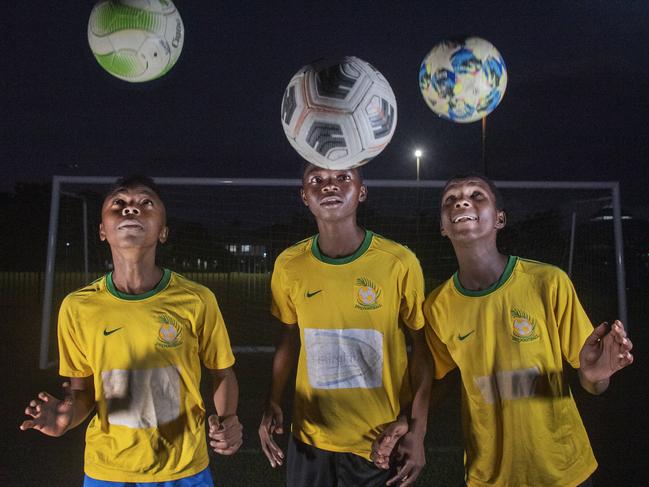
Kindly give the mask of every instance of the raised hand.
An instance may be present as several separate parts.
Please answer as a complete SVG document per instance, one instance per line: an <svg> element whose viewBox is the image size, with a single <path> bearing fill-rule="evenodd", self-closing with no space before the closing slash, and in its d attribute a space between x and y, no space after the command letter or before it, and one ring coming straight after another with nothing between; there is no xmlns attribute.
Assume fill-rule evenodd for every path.
<svg viewBox="0 0 649 487"><path fill-rule="evenodd" d="M283 434L283 413L280 405L270 400L263 414L259 428L259 436L263 452L269 460L271 466L275 468L282 465L284 460L284 453L274 440L273 434Z"/></svg>
<svg viewBox="0 0 649 487"><path fill-rule="evenodd" d="M615 373L633 362L633 356L630 352L633 346L625 331L624 326L621 321L615 320L609 329L607 323L600 324L586 340L580 352L580 372L583 377L593 384L607 380Z"/></svg>
<svg viewBox="0 0 649 487"><path fill-rule="evenodd" d="M25 410L25 414L33 418L24 421L20 426L21 430L35 429L48 436L58 437L64 434L69 428L74 416L74 398L70 383L66 382L63 385L63 389L64 399L60 400L46 392L40 392L37 398L30 401L29 405Z"/></svg>
<svg viewBox="0 0 649 487"><path fill-rule="evenodd" d="M242 435L243 428L236 415L233 415L221 418L213 414L208 417L208 422L209 426L208 435L210 439L210 445L215 452L222 455L232 455L240 448L243 442Z"/></svg>

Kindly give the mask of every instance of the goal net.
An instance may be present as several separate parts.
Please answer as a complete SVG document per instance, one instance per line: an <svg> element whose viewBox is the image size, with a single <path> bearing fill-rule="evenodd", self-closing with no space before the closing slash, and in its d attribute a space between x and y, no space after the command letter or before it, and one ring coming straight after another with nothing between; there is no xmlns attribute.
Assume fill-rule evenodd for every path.
<svg viewBox="0 0 649 487"><path fill-rule="evenodd" d="M299 180L261 179L156 178L165 203L170 234L168 242L159 248L158 263L207 286L215 293L225 319L235 352L272 350L273 337L270 316L270 278L274 260L283 249L317 232L313 217L299 199ZM594 322L626 316L618 185L613 183L537 182L495 181L503 194L508 218L506 227L499 236L499 247L503 252L557 265L570 274L583 304ZM111 270L111 259L108 245L99 241L98 230L102 197L116 177L55 177L53 183L41 336L40 365L45 368L57 362L56 319L58 308L65 295ZM359 209L359 225L410 247L419 258L425 275L427 292L449 277L457 268L451 244L439 233L439 204L442 181L366 180L369 196Z"/></svg>

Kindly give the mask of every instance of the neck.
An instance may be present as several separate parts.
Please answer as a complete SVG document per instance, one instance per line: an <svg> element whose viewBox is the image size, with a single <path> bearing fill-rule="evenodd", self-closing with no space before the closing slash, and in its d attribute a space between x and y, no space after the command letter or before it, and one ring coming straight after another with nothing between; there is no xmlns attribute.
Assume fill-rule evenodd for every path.
<svg viewBox="0 0 649 487"><path fill-rule="evenodd" d="M354 253L361 245L365 237L365 231L357 225L355 220L342 224L339 222L333 223L318 221L318 228L319 232L318 245L321 252L328 257L333 258L338 258L348 256Z"/></svg>
<svg viewBox="0 0 649 487"><path fill-rule="evenodd" d="M481 251L464 252L465 249L455 249L458 262L458 277L462 286L466 289L474 291L480 291L488 288L496 282L500 278L504 271L508 261L508 256L499 253L495 245Z"/></svg>
<svg viewBox="0 0 649 487"><path fill-rule="evenodd" d="M122 252L112 251L113 257L114 270L112 276L113 283L118 291L128 294L141 294L153 290L163 276L163 271L155 265L155 253L150 253L134 255Z"/></svg>

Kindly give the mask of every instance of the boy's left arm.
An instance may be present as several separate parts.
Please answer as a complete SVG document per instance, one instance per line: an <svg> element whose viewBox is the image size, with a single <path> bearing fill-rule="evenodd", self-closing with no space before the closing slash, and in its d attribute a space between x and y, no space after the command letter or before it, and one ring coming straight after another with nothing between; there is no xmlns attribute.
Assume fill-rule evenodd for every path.
<svg viewBox="0 0 649 487"><path fill-rule="evenodd" d="M630 352L633 346L626 333L623 323L616 319L609 329L608 323L601 323L586 340L579 354L580 362L579 376L582 387L592 394L602 394L608 387L610 378L614 373L633 363L633 356Z"/></svg>
<svg viewBox="0 0 649 487"><path fill-rule="evenodd" d="M237 379L232 367L222 369L209 369L213 380L213 400L217 414L208 416L210 445L216 453L224 455L232 455L242 446L242 426L237 416L237 410L239 390Z"/></svg>
<svg viewBox="0 0 649 487"><path fill-rule="evenodd" d="M375 441L372 447L372 459L377 467L384 469L388 469L390 465L390 458L396 446L396 458L399 465L396 472L395 476L388 480L387 485L393 485L408 486L414 483L425 466L425 450L424 446L432 384L433 370L431 358L426 344L423 330L410 330L412 341L412 353L409 365L410 379L414 394L410 410L410 419L402 413L397 420L389 424L379 437Z"/></svg>

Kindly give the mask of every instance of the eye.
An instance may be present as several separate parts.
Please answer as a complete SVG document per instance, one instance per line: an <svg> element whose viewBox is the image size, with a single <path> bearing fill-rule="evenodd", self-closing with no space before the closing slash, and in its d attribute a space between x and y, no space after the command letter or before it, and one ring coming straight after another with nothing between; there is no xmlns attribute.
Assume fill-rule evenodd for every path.
<svg viewBox="0 0 649 487"><path fill-rule="evenodd" d="M452 204L456 199L457 198L453 195L448 195L444 200L444 204L449 205L447 204Z"/></svg>
<svg viewBox="0 0 649 487"><path fill-rule="evenodd" d="M150 199L144 199L141 204L144 205L151 206L153 205L153 201Z"/></svg>
<svg viewBox="0 0 649 487"><path fill-rule="evenodd" d="M339 175L338 178L339 181L347 181L351 180L351 176L348 174L341 174L343 175Z"/></svg>
<svg viewBox="0 0 649 487"><path fill-rule="evenodd" d="M319 176L312 176L310 180L311 183L319 184L322 180L323 179Z"/></svg>
<svg viewBox="0 0 649 487"><path fill-rule="evenodd" d="M474 191L471 196L474 199L483 199L484 197L483 193L479 191Z"/></svg>
<svg viewBox="0 0 649 487"><path fill-rule="evenodd" d="M123 199L119 198L117 198L113 200L112 205L115 206L122 206L125 204Z"/></svg>

